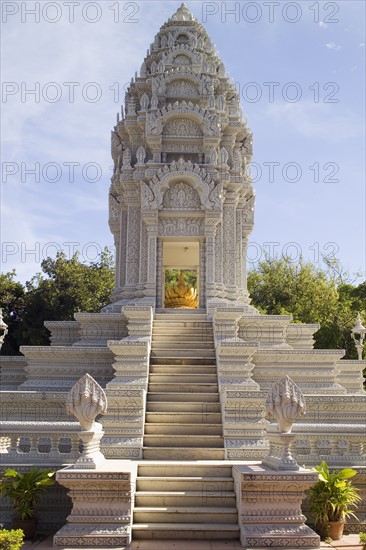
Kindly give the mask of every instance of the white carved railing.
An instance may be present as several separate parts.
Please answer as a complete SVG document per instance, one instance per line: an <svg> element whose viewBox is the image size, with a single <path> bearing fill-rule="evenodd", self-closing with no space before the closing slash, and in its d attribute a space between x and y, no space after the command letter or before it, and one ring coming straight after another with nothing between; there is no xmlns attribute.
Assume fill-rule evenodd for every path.
<svg viewBox="0 0 366 550"><path fill-rule="evenodd" d="M80 444L80 438L78 434L80 427L77 422L38 422L2 421L0 425L0 462L3 464L39 463L53 465L71 464L79 458L81 449Z"/></svg>

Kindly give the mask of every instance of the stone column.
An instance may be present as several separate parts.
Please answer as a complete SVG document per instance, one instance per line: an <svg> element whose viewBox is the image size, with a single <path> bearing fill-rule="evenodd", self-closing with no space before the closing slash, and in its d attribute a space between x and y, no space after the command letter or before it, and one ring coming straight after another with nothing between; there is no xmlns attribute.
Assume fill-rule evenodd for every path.
<svg viewBox="0 0 366 550"><path fill-rule="evenodd" d="M205 224L205 249L206 271L205 269L206 277L206 295L207 299L216 296L215 279L215 266L218 260L215 257L215 235L217 226L221 220L221 213L214 211L206 211Z"/></svg>
<svg viewBox="0 0 366 550"><path fill-rule="evenodd" d="M242 277L243 275L242 285L243 291L242 298L245 303L249 303L250 302L249 293L247 287L247 257L248 237L247 235L243 230L242 235Z"/></svg>
<svg viewBox="0 0 366 550"><path fill-rule="evenodd" d="M222 223L219 223L216 229L215 240L215 275L216 291L216 295L221 298L224 297L223 288L224 287L223 282L223 261L222 238Z"/></svg>
<svg viewBox="0 0 366 550"><path fill-rule="evenodd" d="M243 296L243 276L244 268L243 270L242 242L242 209L237 208L236 213L236 277L237 295L237 299L241 299Z"/></svg>
<svg viewBox="0 0 366 550"><path fill-rule="evenodd" d="M141 213L140 206L132 204L128 206L127 246L126 269L126 286L136 286L139 281L140 244L141 218Z"/></svg>
<svg viewBox="0 0 366 550"><path fill-rule="evenodd" d="M237 198L235 193L231 191L226 191L225 200L223 208L223 277L224 281L226 298L235 300L237 287L236 286L236 210Z"/></svg>
<svg viewBox="0 0 366 550"><path fill-rule="evenodd" d="M141 223L140 248L140 266L139 283L138 287L140 291L145 289L146 281L147 283L148 259L148 235L147 226L143 216Z"/></svg>
<svg viewBox="0 0 366 550"><path fill-rule="evenodd" d="M157 238L157 248L156 255L157 253L156 270L156 291L157 301L156 305L159 309L163 307L163 276L163 238Z"/></svg>
<svg viewBox="0 0 366 550"><path fill-rule="evenodd" d="M144 259L146 262L146 276L144 296L156 298L157 290L157 245L158 223L158 211L143 212L143 218L146 225L146 236L147 240L146 247L146 258Z"/></svg>
<svg viewBox="0 0 366 550"><path fill-rule="evenodd" d="M204 240L200 240L199 245L199 308L204 308L206 304L206 284L205 286L206 278L206 244Z"/></svg>
<svg viewBox="0 0 366 550"><path fill-rule="evenodd" d="M127 208L123 208L121 211L120 228L119 250L118 257L119 267L118 276L118 288L123 288L126 283L126 262L127 240Z"/></svg>

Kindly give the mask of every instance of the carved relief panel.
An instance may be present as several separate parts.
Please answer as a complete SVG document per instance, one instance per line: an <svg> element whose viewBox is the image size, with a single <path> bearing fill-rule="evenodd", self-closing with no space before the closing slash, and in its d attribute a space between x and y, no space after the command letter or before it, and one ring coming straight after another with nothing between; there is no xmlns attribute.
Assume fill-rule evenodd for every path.
<svg viewBox="0 0 366 550"><path fill-rule="evenodd" d="M165 192L163 200L163 208L173 210L201 210L201 201L199 195L195 189L188 184L184 182L179 182L174 184Z"/></svg>
<svg viewBox="0 0 366 550"><path fill-rule="evenodd" d="M165 124L163 131L163 136L170 137L179 137L183 138L190 137L202 137L203 133L198 123L192 120L183 118L177 118Z"/></svg>

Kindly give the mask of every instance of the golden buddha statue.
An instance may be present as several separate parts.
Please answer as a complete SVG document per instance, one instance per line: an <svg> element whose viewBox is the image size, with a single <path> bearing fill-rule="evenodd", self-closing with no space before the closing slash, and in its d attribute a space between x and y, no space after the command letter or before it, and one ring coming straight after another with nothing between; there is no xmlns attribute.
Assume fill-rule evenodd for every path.
<svg viewBox="0 0 366 550"><path fill-rule="evenodd" d="M167 288L165 294L165 308L189 309L198 308L198 303L197 290L192 287L190 288L185 284L184 279L184 274L181 272L178 278L178 282L176 286Z"/></svg>

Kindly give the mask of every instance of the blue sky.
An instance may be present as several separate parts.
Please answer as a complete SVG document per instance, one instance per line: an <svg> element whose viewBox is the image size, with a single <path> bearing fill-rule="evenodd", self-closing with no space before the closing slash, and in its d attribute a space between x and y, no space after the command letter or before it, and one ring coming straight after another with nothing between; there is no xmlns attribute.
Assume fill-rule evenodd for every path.
<svg viewBox="0 0 366 550"><path fill-rule="evenodd" d="M364 160L365 38L364 34L365 6L364 1L316 2L311 1L279 2L186 2L197 19L204 23L241 95L241 103L254 137L253 177L257 195L255 225L248 253L249 260L258 260L265 251L288 254L296 261L300 255L321 265L321 253L333 254L352 272L365 272L365 193ZM37 8L35 1L2 2L2 119L2 176L1 211L2 271L16 269L18 277L23 282L40 270L40 260L62 249L69 255L78 249L85 261L94 259L101 248L114 245L108 226L107 197L111 174L110 133L124 97L124 88L141 65L147 49L161 26L181 3L173 1L118 2L114 1L86 2L80 1L71 8L62 2L39 2L39 17L29 12ZM35 88L36 94L26 93Z"/></svg>

